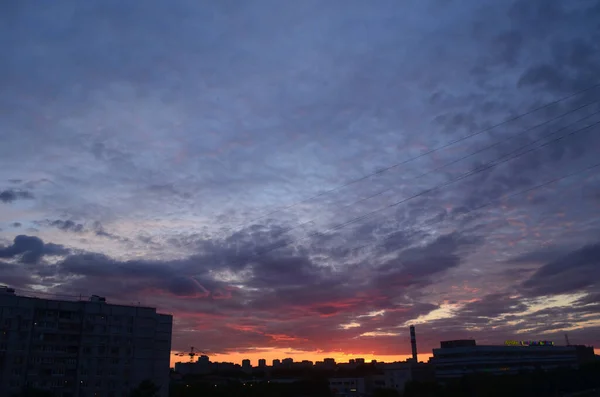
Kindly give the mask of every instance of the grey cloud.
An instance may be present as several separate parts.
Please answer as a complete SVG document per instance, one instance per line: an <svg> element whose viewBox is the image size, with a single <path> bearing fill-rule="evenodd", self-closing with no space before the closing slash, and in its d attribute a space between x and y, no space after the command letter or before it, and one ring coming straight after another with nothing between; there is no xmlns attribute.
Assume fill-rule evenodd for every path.
<svg viewBox="0 0 600 397"><path fill-rule="evenodd" d="M79 223L77 223L71 220L55 220L53 221L47 220L46 223L51 226L56 227L61 230L66 231L77 233L80 233L84 231L84 225Z"/></svg>
<svg viewBox="0 0 600 397"><path fill-rule="evenodd" d="M397 257L377 267L377 286L385 288L405 288L416 285L423 286L433 283L433 277L461 264L461 250L471 248L483 242L478 238L463 236L456 233L441 236L424 246L407 249L399 253Z"/></svg>
<svg viewBox="0 0 600 397"><path fill-rule="evenodd" d="M0 200L4 203L11 203L14 201L22 199L33 199L34 197L32 193L28 191L20 190L8 189L0 192Z"/></svg>
<svg viewBox="0 0 600 397"><path fill-rule="evenodd" d="M595 92L487 133L299 205L293 203L431 149L594 82L598 68L598 10L583 3L546 0L440 2L423 0L401 9L393 2L295 2L259 1L232 7L226 2L200 7L197 2L128 4L111 0L33 5L18 1L11 5L0 34L11 42L0 70L5 94L0 99L10 115L0 120L0 150L5 180L14 175L31 182L14 185L35 193L35 219L48 219L54 228L72 232L72 254L54 265L30 266L45 283L63 282L55 291L64 293L96 291L124 301L137 297L178 311L190 327L198 325L196 336L222 350L272 343L270 336L228 329L224 324L257 326L264 333L288 333L310 341L274 342L276 346L338 347L365 331L396 326L434 309L445 298L458 304L476 292L447 292L451 281L460 278L476 289L510 289L541 260L552 263L561 252L503 262L516 252L535 251L541 242L569 240L567 248L586 240L597 223L593 199L580 204L575 191L594 198L594 180L580 178L539 191L535 198L521 197L461 216L481 204L596 161L599 138L588 134L467 179L325 235L316 233L431 187L542 135L542 130L419 179L413 177L597 96ZM431 325L459 335L467 322L495 325L493 315L523 308L501 293L467 306L461 317ZM364 329L339 331L339 325L368 310L387 309L386 315L362 320ZM371 350L405 353L395 337L364 342ZM12 215L13 206L4 206L0 216L8 224L29 219L30 213ZM506 219L522 212L529 218L522 230L508 224ZM30 260L41 262L40 246L29 241ZM501 336L498 330L478 332L486 341ZM114 231L123 229L140 238L131 241ZM44 243L43 252L60 252L62 247ZM356 204L354 202L386 188L394 189ZM23 255L5 247L0 251L14 259ZM437 343L438 337L424 325L424 336ZM288 208L252 222L248 221L278 208ZM455 237L432 238L457 229ZM454 241L467 235L478 242ZM502 268L498 275L488 269L493 265ZM92 244L97 253L81 253ZM103 248L119 251L111 258ZM561 314L558 322L568 324L570 320ZM565 221L551 218L562 211ZM594 297L594 285L584 289Z"/></svg>
<svg viewBox="0 0 600 397"><path fill-rule="evenodd" d="M529 252L508 259L504 262L511 264L542 264L546 262L551 262L564 255L568 253L568 248L552 246Z"/></svg>
<svg viewBox="0 0 600 397"><path fill-rule="evenodd" d="M102 289L105 294L120 297L131 297L138 296L145 291L157 290L181 297L187 296L194 297L202 296L211 298L220 292L222 284L207 277L206 271L195 265L199 258L193 257L179 261L119 261L102 254L92 253L82 253L69 256L56 265L57 275L68 280L70 276L83 276L84 280L79 279L73 284L67 283L60 288L73 288L80 290L82 285L89 285L97 290ZM186 270L189 266L193 266L196 273L195 277L185 275Z"/></svg>
<svg viewBox="0 0 600 397"><path fill-rule="evenodd" d="M507 293L495 293L493 294L485 295L482 299L478 300L463 307L457 314L458 318L463 318L467 317L471 318L482 317L488 319L497 319L501 314L518 313L523 312L527 307L518 296L512 297Z"/></svg>
<svg viewBox="0 0 600 397"><path fill-rule="evenodd" d="M210 296L210 292L196 280L191 277L176 276L170 279L163 287L172 294L176 296L201 296L206 297Z"/></svg>
<svg viewBox="0 0 600 397"><path fill-rule="evenodd" d="M6 247L0 248L0 258L12 258L20 256L20 262L28 264L33 264L38 262L44 255L58 256L68 254L70 251L63 246L51 243L45 244L40 238L33 236L19 235L15 237L12 245Z"/></svg>
<svg viewBox="0 0 600 397"><path fill-rule="evenodd" d="M24 287L34 283L34 281L30 273L19 264L12 264L0 261L0 284L7 285L13 287Z"/></svg>
<svg viewBox="0 0 600 397"><path fill-rule="evenodd" d="M524 38L522 32L511 30L497 36L495 40L498 47L496 54L498 60L505 63L509 66L515 65L522 51Z"/></svg>
<svg viewBox="0 0 600 397"><path fill-rule="evenodd" d="M179 197L185 199L189 199L193 195L188 192L183 192L178 189L171 183L166 183L168 184L152 185L148 186L148 192L160 195L173 196Z"/></svg>
<svg viewBox="0 0 600 397"><path fill-rule="evenodd" d="M600 304L600 291L595 293L587 294L576 302L580 305Z"/></svg>
<svg viewBox="0 0 600 397"><path fill-rule="evenodd" d="M97 221L96 220L93 224L93 228L94 232L97 236L104 237L109 239L123 242L127 242L130 241L129 238L116 235L112 233L107 232L101 222Z"/></svg>
<svg viewBox="0 0 600 397"><path fill-rule="evenodd" d="M548 295L581 291L589 287L596 285L600 279L600 243L595 243L583 247L547 263L541 267L527 280L522 285L524 291L531 295Z"/></svg>
<svg viewBox="0 0 600 397"><path fill-rule="evenodd" d="M519 86L536 85L541 85L543 89L554 91L567 91L572 88L569 81L564 78L564 74L557 68L547 64L546 64L533 67L524 73L519 80Z"/></svg>
<svg viewBox="0 0 600 397"><path fill-rule="evenodd" d="M17 228L21 227L23 225L19 222L13 222L11 225L12 227Z"/></svg>

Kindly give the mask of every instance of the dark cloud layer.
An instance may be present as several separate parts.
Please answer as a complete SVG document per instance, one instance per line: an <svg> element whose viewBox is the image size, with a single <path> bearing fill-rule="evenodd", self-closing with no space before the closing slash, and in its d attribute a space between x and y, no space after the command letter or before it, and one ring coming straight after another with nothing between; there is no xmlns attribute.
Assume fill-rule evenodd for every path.
<svg viewBox="0 0 600 397"><path fill-rule="evenodd" d="M32 193L28 191L16 190L12 189L8 189L0 192L0 200L4 203L10 203L17 200L24 199L33 199L34 197Z"/></svg>
<svg viewBox="0 0 600 397"><path fill-rule="evenodd" d="M600 86L565 97L600 83L600 1L520 0L422 1L399 5L397 1L273 1L201 4L195 1L129 3L91 0L43 3L5 2L0 4L1 87L0 150L0 245L0 280L31 294L34 286L52 294L100 294L115 302L141 302L175 314L174 349L185 349L199 339L213 352L251 351L258 347L380 355L409 353L409 344L400 342L409 323L417 323L421 351L437 346L440 339L473 337L486 344L514 337L568 334L580 343L598 343L600 193L597 163L600 133Z"/></svg>
<svg viewBox="0 0 600 397"><path fill-rule="evenodd" d="M523 283L523 287L531 294L538 295L551 295L584 291L588 288L594 286L600 289L600 243L596 243L586 246L550 261L541 267L527 280Z"/></svg>
<svg viewBox="0 0 600 397"><path fill-rule="evenodd" d="M40 238L33 236L19 235L15 237L12 245L0 248L0 258L10 258L19 257L20 262L29 264L36 263L45 255L51 256L64 255L68 254L71 251L61 245L51 243L45 244Z"/></svg>

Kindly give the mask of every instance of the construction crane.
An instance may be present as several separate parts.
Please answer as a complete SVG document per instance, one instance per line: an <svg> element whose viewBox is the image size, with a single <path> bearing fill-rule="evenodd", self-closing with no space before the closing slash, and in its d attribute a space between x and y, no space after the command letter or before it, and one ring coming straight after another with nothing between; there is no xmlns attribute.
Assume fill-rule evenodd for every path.
<svg viewBox="0 0 600 397"><path fill-rule="evenodd" d="M566 332L565 335L565 341L567 346L571 346L568 338L568 334Z"/></svg>
<svg viewBox="0 0 600 397"><path fill-rule="evenodd" d="M206 354L205 352L201 351L196 351L193 345L191 347L189 352L182 352L175 354L178 356L182 357L187 355L188 357L189 355L189 361L193 363L194 357L198 355L198 353L202 354Z"/></svg>

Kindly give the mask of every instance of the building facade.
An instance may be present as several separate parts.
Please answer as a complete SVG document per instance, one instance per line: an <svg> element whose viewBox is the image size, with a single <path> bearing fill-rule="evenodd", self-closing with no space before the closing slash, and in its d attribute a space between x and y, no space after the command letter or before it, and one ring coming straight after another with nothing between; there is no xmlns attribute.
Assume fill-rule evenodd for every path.
<svg viewBox="0 0 600 397"><path fill-rule="evenodd" d="M345 377L335 377L329 379L329 387L333 394L337 397L355 396L358 397L365 396L367 391L366 384L366 379L363 377L353 377L349 378Z"/></svg>
<svg viewBox="0 0 600 397"><path fill-rule="evenodd" d="M122 397L144 380L150 380L161 387L160 397L168 397L172 322L172 315L157 314L155 308L107 304L104 298L94 296L88 301L68 301L17 296L12 289L2 287L0 291L0 396L9 396L27 386L54 391L57 397Z"/></svg>
<svg viewBox="0 0 600 397"><path fill-rule="evenodd" d="M521 371L544 370L559 368L578 368L577 350L574 346L533 345L529 346L477 346L474 340L463 341L452 341L442 342L441 348L433 349L433 356L430 361L435 369L435 377L439 380L460 377L471 373L482 372L497 374L517 373Z"/></svg>

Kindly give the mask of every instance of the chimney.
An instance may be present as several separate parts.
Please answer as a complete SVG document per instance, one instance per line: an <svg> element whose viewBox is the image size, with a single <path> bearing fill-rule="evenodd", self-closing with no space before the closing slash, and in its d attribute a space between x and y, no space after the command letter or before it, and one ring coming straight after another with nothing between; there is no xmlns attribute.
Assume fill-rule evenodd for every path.
<svg viewBox="0 0 600 397"><path fill-rule="evenodd" d="M412 358L415 363L418 363L417 354L416 336L415 331L415 327L411 325L410 328L410 334L412 353Z"/></svg>

